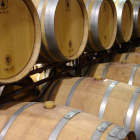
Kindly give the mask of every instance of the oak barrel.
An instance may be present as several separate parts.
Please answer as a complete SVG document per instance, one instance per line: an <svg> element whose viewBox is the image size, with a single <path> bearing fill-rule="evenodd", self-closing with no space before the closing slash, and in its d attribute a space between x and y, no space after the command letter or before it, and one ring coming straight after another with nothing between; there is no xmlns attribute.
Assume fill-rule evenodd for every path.
<svg viewBox="0 0 140 140"><path fill-rule="evenodd" d="M132 35L133 27L133 10L132 5L130 1L131 0L114 0L115 6L116 4L117 16L117 31L116 42L119 43L124 43L129 41Z"/></svg>
<svg viewBox="0 0 140 140"><path fill-rule="evenodd" d="M88 14L89 20L89 33L87 47L87 51L91 52L94 51L100 51L108 49L110 49L114 43L117 31L117 20L116 9L114 4L112 0L84 0Z"/></svg>
<svg viewBox="0 0 140 140"><path fill-rule="evenodd" d="M112 57L112 61L115 62L122 62L120 61L125 60L129 63L133 63L140 64L140 53L138 52L131 52L127 53L117 54Z"/></svg>
<svg viewBox="0 0 140 140"><path fill-rule="evenodd" d="M132 5L133 9L133 25L134 23L133 30L133 35L132 33L133 38L139 38L140 36L140 1L135 0L131 0Z"/></svg>
<svg viewBox="0 0 140 140"><path fill-rule="evenodd" d="M63 106L57 105L53 108L51 109L47 109L44 107L44 103L12 103L14 104L9 104L0 109L0 119L2 120L0 124L1 136L1 140L8 140L10 139L19 140L19 139L24 140L26 139L31 140L79 140L77 139L84 140L111 140L115 139L122 140L122 139L127 140L136 140L135 133L126 128L124 128L112 123L101 119L89 114L82 112L79 110L74 109ZM117 133L115 134L115 136L113 132ZM6 128L4 127L6 124Z"/></svg>
<svg viewBox="0 0 140 140"><path fill-rule="evenodd" d="M140 114L140 88L133 86L120 82L106 79L102 80L97 80L93 78L89 77L80 77L76 78L69 78L61 79L53 83L49 90L44 98L44 101L49 100L53 100L56 104L63 105L78 109L99 117L100 118L113 122L122 126L124 126L131 130L132 130L136 133L137 137L137 139L140 139L140 133L139 135L140 130L139 125L140 127L140 120L137 118Z"/></svg>
<svg viewBox="0 0 140 140"><path fill-rule="evenodd" d="M85 48L88 36L88 18L86 8L84 4L83 0L54 0L56 1L50 0L32 0L38 12L40 19L41 23L42 39L41 56L48 61L53 63L58 62L63 62L73 60L77 58L81 55Z"/></svg>
<svg viewBox="0 0 140 140"><path fill-rule="evenodd" d="M33 4L30 0L1 0L0 3L0 26L1 28L0 33L1 31L0 40L0 51L1 49L0 60L1 65L0 68L0 83L11 83L19 80L26 76L29 73L33 66L36 62L38 58L39 52L40 54L41 36L40 23L38 15L36 9Z"/></svg>
<svg viewBox="0 0 140 140"><path fill-rule="evenodd" d="M23 78L23 79L19 81L14 84L10 84L6 85L0 87L0 100L2 96L3 99L4 98L8 98L6 97L12 94L10 93L14 93L13 92L18 90L26 86L34 83L30 77L27 77ZM27 91L14 96L13 95L13 99L17 100L18 101L22 101L26 102L24 101L28 102L31 101L36 98L37 98L38 94L39 94L37 90L36 89L32 89Z"/></svg>
<svg viewBox="0 0 140 140"><path fill-rule="evenodd" d="M140 73L140 66L139 64L129 63L125 63L125 64L118 62L112 62L108 63L102 63L90 66L90 68L89 68L87 73L86 74L83 70L82 75L83 75L87 74L85 75L91 77L102 76L100 77L105 78L115 80L126 83L130 85L134 85L140 87L140 75L139 77Z"/></svg>

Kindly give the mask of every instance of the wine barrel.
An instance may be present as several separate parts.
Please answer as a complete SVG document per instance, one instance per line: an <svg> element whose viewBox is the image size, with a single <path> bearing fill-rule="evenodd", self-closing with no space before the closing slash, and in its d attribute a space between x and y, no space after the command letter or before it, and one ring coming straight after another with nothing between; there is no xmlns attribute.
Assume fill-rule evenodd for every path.
<svg viewBox="0 0 140 140"><path fill-rule="evenodd" d="M140 87L140 75L139 77L140 73L140 69L139 64L129 63L125 63L125 64L118 62L111 62L109 63L104 63L93 65L90 67L86 75L87 76L91 77L102 76L100 77L105 78L115 80L122 82L127 83L130 85L134 85ZM84 75L84 72L81 74Z"/></svg>
<svg viewBox="0 0 140 140"><path fill-rule="evenodd" d="M133 9L133 25L134 23L133 30L133 35L132 33L133 38L139 38L140 36L140 2L136 0L131 0L132 5Z"/></svg>
<svg viewBox="0 0 140 140"><path fill-rule="evenodd" d="M116 42L119 43L124 43L129 41L132 35L133 27L133 10L132 5L130 1L131 0L114 0L115 6L116 6L117 14L117 31Z"/></svg>
<svg viewBox="0 0 140 140"><path fill-rule="evenodd" d="M2 97L7 98L5 97L11 94L11 93L18 90L27 85L34 83L30 77L25 77L25 78L17 82L13 85L14 84L3 85L5 86L0 87L0 98ZM27 92L21 93L13 97L13 99L20 101L27 102L31 101L36 98L37 98L38 94L38 91L36 89L32 89L28 91Z"/></svg>
<svg viewBox="0 0 140 140"><path fill-rule="evenodd" d="M0 3L0 25L1 29L0 42L0 48L1 52L0 59L1 64L0 69L0 83L11 83L19 80L26 76L29 73L33 66L36 62L38 58L39 52L40 54L41 36L40 23L38 15L36 9L33 4L30 0L9 0L11 1L5 0L1 0Z"/></svg>
<svg viewBox="0 0 140 140"><path fill-rule="evenodd" d="M16 104L12 103L14 104L9 104L3 107L0 111L0 119L2 120L0 124L1 134L1 140L8 140L12 138L15 140L23 139L34 140L79 140L77 139L84 140L112 140L116 139L120 140L124 139L125 140L136 140L136 138L134 132L122 127L107 121L101 119L91 115L83 112L79 110L77 110L63 106L57 105L53 108L52 109L48 109L44 108L44 104L42 103L20 103ZM8 127L3 127L6 125Z"/></svg>
<svg viewBox="0 0 140 140"><path fill-rule="evenodd" d="M131 86L127 84L120 82L106 79L104 80L97 80L93 78L89 77L80 77L76 78L69 78L61 79L55 82L54 83L46 94L44 98L44 101L49 100L53 100L56 104L68 106L77 109L79 109L86 112L99 117L100 118L113 122L134 131L136 133L137 139L140 139L140 128L137 126L140 126L140 119L139 121L138 117L140 114L140 89L135 86ZM131 109L132 106L132 111Z"/></svg>
<svg viewBox="0 0 140 140"><path fill-rule="evenodd" d="M89 34L87 46L87 51L91 52L94 51L100 51L104 50L109 49L113 46L115 39L117 31L117 20L116 9L114 4L112 0L84 0L88 14L89 20Z"/></svg>
<svg viewBox="0 0 140 140"><path fill-rule="evenodd" d="M125 60L129 63L133 63L140 64L140 53L138 52L131 52L127 53L117 54L113 56L111 61L116 62L120 62L124 60Z"/></svg>
<svg viewBox="0 0 140 140"><path fill-rule="evenodd" d="M45 59L52 63L59 62L63 62L73 60L77 58L81 55L85 48L88 36L88 18L86 8L84 4L83 0L54 0L56 1L50 0L32 0L38 12L40 19L41 23L42 39L41 56Z"/></svg>

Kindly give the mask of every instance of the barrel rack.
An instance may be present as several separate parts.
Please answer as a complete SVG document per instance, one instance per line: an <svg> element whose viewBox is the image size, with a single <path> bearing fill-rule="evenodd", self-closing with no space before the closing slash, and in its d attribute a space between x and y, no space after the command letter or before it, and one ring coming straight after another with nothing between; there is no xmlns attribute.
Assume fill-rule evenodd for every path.
<svg viewBox="0 0 140 140"><path fill-rule="evenodd" d="M140 39L134 39L136 40L131 40L130 42L119 45L115 45L109 50L100 52L84 53L77 59L73 61L73 64L74 65L70 66L65 65L69 62L67 62L52 64L48 63L48 62L45 64L40 68L36 67L36 69L32 68L34 69L26 76L28 77L35 74L40 73L41 73L45 70L52 69L52 67L54 71L54 75L50 77L48 77L42 80L35 82L32 81L32 84L26 84L20 83L14 82L16 83L10 83L13 85L17 85L21 86L21 88L12 92L7 94L6 96L0 97L0 105L2 105L8 102L14 101L18 101L16 102L20 101L13 98L20 94L29 90L34 89L38 86L45 83L45 85L37 98L31 101L42 101L42 99L46 93L53 82L58 79L63 77L70 76L72 77L71 73L72 71L76 74L74 76L76 77L81 76L79 77L86 75L91 65L93 64L105 62L105 58L109 58L108 60L110 61L113 55L119 53L123 53L128 52L128 49L131 48L138 46L139 42L140 44ZM81 70L85 67L88 67L84 75L81 74ZM59 72L57 72L57 67L61 67L59 66L63 67L63 70ZM0 92L2 92L3 88L6 85L0 85ZM88 60L89 61L84 61L84 59Z"/></svg>

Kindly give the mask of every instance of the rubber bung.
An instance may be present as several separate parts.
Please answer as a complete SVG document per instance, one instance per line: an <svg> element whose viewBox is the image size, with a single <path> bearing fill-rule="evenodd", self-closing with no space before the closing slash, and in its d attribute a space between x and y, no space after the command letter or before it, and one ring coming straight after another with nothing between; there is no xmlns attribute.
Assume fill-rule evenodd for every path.
<svg viewBox="0 0 140 140"><path fill-rule="evenodd" d="M103 78L100 76L96 76L95 79L97 80L101 80Z"/></svg>
<svg viewBox="0 0 140 140"><path fill-rule="evenodd" d="M45 103L45 107L46 109L50 109L54 108L55 105L53 101L46 101Z"/></svg>
<svg viewBox="0 0 140 140"><path fill-rule="evenodd" d="M121 60L122 65L123 64L127 63L127 61L125 60Z"/></svg>

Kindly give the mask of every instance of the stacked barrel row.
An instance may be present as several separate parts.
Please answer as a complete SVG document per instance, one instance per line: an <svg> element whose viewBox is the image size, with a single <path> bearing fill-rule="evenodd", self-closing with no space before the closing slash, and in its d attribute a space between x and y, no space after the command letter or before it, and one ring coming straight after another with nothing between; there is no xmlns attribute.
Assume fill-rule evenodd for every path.
<svg viewBox="0 0 140 140"><path fill-rule="evenodd" d="M114 42L121 43L128 42L132 36L132 30L134 39L135 38L139 37L140 30L139 25L139 1L119 0L116 1L108 0L101 1L97 0L79 0L75 1L69 0L57 0L53 1L49 0L34 0L26 2L26 0L23 2L17 2L16 5L12 5L12 0L10 2L2 1L3 8L1 10L1 22L1 28L2 26L1 35L1 55L0 59L1 63L0 72L1 72L0 79L0 83L11 83L19 80L26 76L30 71L33 66L37 61L43 63L51 63L65 62L77 59L81 55L85 49L90 52L96 51L100 51L109 49L113 46ZM27 12L24 14L20 14L20 9L21 9Z"/></svg>
<svg viewBox="0 0 140 140"><path fill-rule="evenodd" d="M8 2L2 0L3 7L1 17L1 34L1 55L0 59L1 63L0 72L1 74L0 79L0 83L11 83L19 80L26 76L30 71L38 59L38 62L48 63L65 62L76 59L81 55L85 48L87 42L88 32L88 18L86 8L84 2L80 0L76 1L72 1L58 0L54 2L50 0L40 0L30 1L16 1L16 5L12 4L12 0L8 4ZM21 10L25 11L24 14L20 12Z"/></svg>

